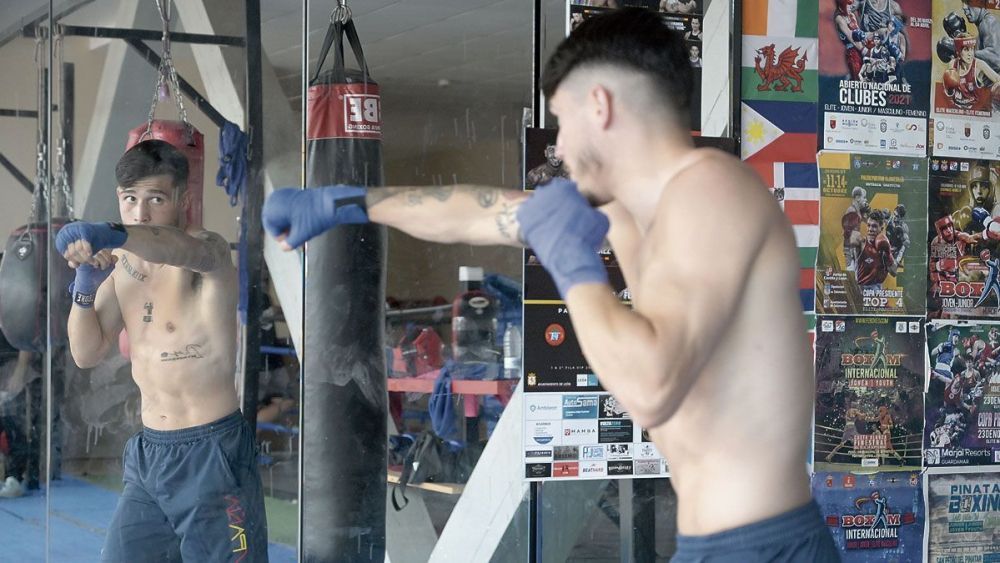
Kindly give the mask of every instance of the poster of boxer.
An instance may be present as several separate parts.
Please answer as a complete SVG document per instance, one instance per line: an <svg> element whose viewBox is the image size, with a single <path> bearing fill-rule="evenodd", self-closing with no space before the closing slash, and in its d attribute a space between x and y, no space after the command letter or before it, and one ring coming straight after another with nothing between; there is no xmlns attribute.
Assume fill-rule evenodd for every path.
<svg viewBox="0 0 1000 563"><path fill-rule="evenodd" d="M995 161L935 157L930 160L928 213L930 226L928 233L928 314L933 318L949 318L972 317L988 318L1000 316L1000 254L1000 208L997 204L996 196L1000 163Z"/></svg>
<svg viewBox="0 0 1000 563"><path fill-rule="evenodd" d="M924 460L927 467L945 466L1000 465L1000 322L972 321L935 321L927 326L929 361L925 399Z"/></svg>
<svg viewBox="0 0 1000 563"><path fill-rule="evenodd" d="M898 471L919 470L921 465L921 434L923 427L924 337L921 317L825 317L817 317L815 374L816 388L814 453L814 471Z"/></svg>
<svg viewBox="0 0 1000 563"><path fill-rule="evenodd" d="M931 0L820 0L819 25L819 87L823 136L821 146L826 149L849 150L893 155L922 156L927 155L927 121L929 106L931 15Z"/></svg>
<svg viewBox="0 0 1000 563"><path fill-rule="evenodd" d="M611 9L626 7L643 7L659 12L669 27L683 34L691 65L694 72L690 106L691 129L694 134L701 131L701 101L703 56L703 26L704 19L703 0L569 0L568 7L567 35L590 17Z"/></svg>
<svg viewBox="0 0 1000 563"><path fill-rule="evenodd" d="M820 176L820 237L816 268L816 314L924 314L927 282L927 245L922 233L927 232L927 159L822 151L818 157Z"/></svg>
<svg viewBox="0 0 1000 563"><path fill-rule="evenodd" d="M935 46L935 55L932 60L932 156L1000 159L1000 139L997 134L1000 106L1000 7L995 0L934 0L932 33Z"/></svg>
<svg viewBox="0 0 1000 563"><path fill-rule="evenodd" d="M928 563L947 563L973 561L985 562L996 561L1000 558L1000 473L993 472L952 474L927 471L927 559Z"/></svg>
<svg viewBox="0 0 1000 563"><path fill-rule="evenodd" d="M816 473L812 479L813 494L845 563L921 561L925 520L924 500L919 470L908 473L882 472L867 475L850 473L830 472Z"/></svg>

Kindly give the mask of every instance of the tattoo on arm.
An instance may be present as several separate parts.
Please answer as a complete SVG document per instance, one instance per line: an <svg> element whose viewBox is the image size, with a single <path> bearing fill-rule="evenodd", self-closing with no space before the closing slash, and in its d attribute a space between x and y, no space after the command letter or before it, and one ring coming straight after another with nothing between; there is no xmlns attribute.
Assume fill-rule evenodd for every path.
<svg viewBox="0 0 1000 563"><path fill-rule="evenodd" d="M482 208L490 208L497 202L500 190L494 188L490 189L483 189L477 190L477 201Z"/></svg>
<svg viewBox="0 0 1000 563"><path fill-rule="evenodd" d="M501 211L496 216L496 224L499 234L505 239L526 246L522 236L516 216L516 209L514 205L505 201L502 205Z"/></svg>
<svg viewBox="0 0 1000 563"><path fill-rule="evenodd" d="M455 189L454 186L439 186L437 187L429 188L427 191L428 195L441 202L447 201L451 196Z"/></svg>

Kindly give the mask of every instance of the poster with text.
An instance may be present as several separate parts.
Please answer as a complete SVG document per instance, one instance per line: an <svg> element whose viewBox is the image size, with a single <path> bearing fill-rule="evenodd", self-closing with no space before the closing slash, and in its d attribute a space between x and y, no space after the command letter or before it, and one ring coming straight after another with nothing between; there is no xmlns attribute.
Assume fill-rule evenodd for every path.
<svg viewBox="0 0 1000 563"><path fill-rule="evenodd" d="M930 159L928 212L930 227L928 231L928 315L934 318L951 318L970 317L987 318L1000 316L1000 230L995 226L986 229L1000 214L996 193L1000 171L1000 162L940 157Z"/></svg>
<svg viewBox="0 0 1000 563"><path fill-rule="evenodd" d="M816 383L814 454L814 469L817 474L823 471L899 471L918 470L921 466L921 435L923 428L924 339L922 317L835 317L817 317L815 375Z"/></svg>
<svg viewBox="0 0 1000 563"><path fill-rule="evenodd" d="M893 562L897 563L921 561L925 520L924 499L919 470L908 473L888 472L862 475L846 472L817 472L812 478L813 494L844 563L881 562Z"/></svg>
<svg viewBox="0 0 1000 563"><path fill-rule="evenodd" d="M997 136L1000 114L1000 15L996 2L949 0L934 0L933 12L932 39L935 44L935 55L932 59L932 124L931 135L933 156L1000 159L1000 140Z"/></svg>
<svg viewBox="0 0 1000 563"><path fill-rule="evenodd" d="M944 563L971 562L994 563L1000 560L1000 472L950 474L927 471L927 560L931 563Z"/></svg>
<svg viewBox="0 0 1000 563"><path fill-rule="evenodd" d="M702 0L634 0L588 1L570 0L568 9L567 35L588 19L615 8L628 7L644 7L658 12L670 28L683 35L693 73L693 80L690 103L690 126L693 133L700 132L701 125L702 69L705 63L702 55L704 39L703 31L704 13Z"/></svg>
<svg viewBox="0 0 1000 563"><path fill-rule="evenodd" d="M1000 364L1000 322L974 321L944 321L934 320L927 326L929 360L925 399L924 459L926 467L1000 465Z"/></svg>
<svg viewBox="0 0 1000 563"><path fill-rule="evenodd" d="M927 159L822 151L818 157L820 176L820 237L816 268L816 314L924 314L927 289L927 240L920 234L927 232Z"/></svg>
<svg viewBox="0 0 1000 563"><path fill-rule="evenodd" d="M821 148L907 156L925 156L927 152L927 119L929 111L931 0L819 0L819 85L822 127Z"/></svg>

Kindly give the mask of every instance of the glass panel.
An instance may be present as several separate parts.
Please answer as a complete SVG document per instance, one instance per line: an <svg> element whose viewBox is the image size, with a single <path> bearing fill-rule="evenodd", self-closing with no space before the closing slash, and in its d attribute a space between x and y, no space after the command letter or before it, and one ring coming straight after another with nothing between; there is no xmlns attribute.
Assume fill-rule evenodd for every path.
<svg viewBox="0 0 1000 563"><path fill-rule="evenodd" d="M6 235L0 261L0 406L0 526L4 539L3 557L22 561L41 560L45 557L46 533L46 464L45 383L47 343L45 317L39 314L47 305L44 287L46 276L47 210L39 190L37 198L32 195L33 190L44 185L45 161L38 153L39 143L43 147L48 114L45 110L45 77L39 75L47 64L48 41L43 34L37 40L31 37L39 24L47 25L48 2L33 0L6 4L0 12L0 72L8 78L0 92L0 172L3 194L0 198L0 231Z"/></svg>
<svg viewBox="0 0 1000 563"><path fill-rule="evenodd" d="M71 350L64 344L52 348L52 482L47 517L52 538L48 551L52 561L97 560L103 547L124 560L157 559L216 560L224 553L268 550L271 561L295 561L297 465L294 357L289 355L277 299L249 324L238 322L239 285L266 278L263 271L237 273L238 252L231 252L232 267L222 260L200 260L213 245L239 246L241 210L213 180L219 162L220 126L189 92L183 95L183 111L176 105L170 78L159 88L157 68L148 61L161 56L160 42L82 37L76 32L56 41L55 56L73 70L72 128L66 128L67 169L76 219L88 222L120 221L127 226L128 244L113 252L117 260L112 277L100 285L94 308L87 312L75 306L69 319ZM243 48L174 42L170 45L179 85L186 82L220 114L246 131L246 74ZM172 31L231 36L245 35L244 2L231 0L222 3L168 2ZM161 31L161 20L155 2L120 3L113 0L95 0L62 17L62 25ZM269 395L258 418L266 425L253 430L240 412L244 365L260 368L260 398ZM145 144L149 158L124 159L131 168L116 169L127 146L153 137L172 149ZM293 167L300 157L278 139L264 157ZM246 327L266 326L262 347L243 357ZM273 103L264 109L289 113L274 73L267 75ZM171 176L178 158L190 171L186 182ZM66 331L67 317L52 315L53 327ZM153 126L146 134L152 99L158 99ZM212 545L219 553L185 551L196 545ZM55 157L62 137L58 126L50 150ZM279 48L297 49L294 32ZM194 522L180 518L189 509L202 515ZM285 13L273 10L262 15L268 20L279 20ZM285 139L300 135L294 118ZM61 258L52 262L53 275L66 264ZM185 113L193 129L179 121ZM65 289L67 280L51 286ZM204 229L221 238L199 234Z"/></svg>

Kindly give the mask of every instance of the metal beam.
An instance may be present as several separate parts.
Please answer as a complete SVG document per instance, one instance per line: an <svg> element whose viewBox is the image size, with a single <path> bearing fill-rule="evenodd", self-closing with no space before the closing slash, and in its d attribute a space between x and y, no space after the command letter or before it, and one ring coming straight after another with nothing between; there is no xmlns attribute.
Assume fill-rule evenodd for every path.
<svg viewBox="0 0 1000 563"><path fill-rule="evenodd" d="M125 40L138 40L161 41L163 31L129 29L87 26L59 25L59 32L65 36L124 39ZM236 36L213 35L171 32L169 40L173 43L204 44L224 45L239 47L245 46L244 38Z"/></svg>
<svg viewBox="0 0 1000 563"><path fill-rule="evenodd" d="M38 118L38 110L25 110L5 108L0 108L0 117L6 117L29 118L34 119ZM53 112L58 111L58 106L53 105L52 110Z"/></svg>
<svg viewBox="0 0 1000 563"><path fill-rule="evenodd" d="M0 31L0 47L13 40L28 35L29 31L42 21L47 20L49 12L47 4L22 17L12 24ZM64 17L69 15L86 5L95 1L93 0L68 0L61 4L54 18L57 21Z"/></svg>
<svg viewBox="0 0 1000 563"><path fill-rule="evenodd" d="M23 186L29 193L33 193L34 189L33 182L24 174L2 153L0 153L0 164L13 176L15 180Z"/></svg>
<svg viewBox="0 0 1000 563"><path fill-rule="evenodd" d="M178 74L178 80L181 91L218 127L222 128L227 121L207 100L204 96L197 91L194 87ZM125 38L124 41L135 50L148 62L155 68L159 68L161 58L155 51L140 40L135 38Z"/></svg>
<svg viewBox="0 0 1000 563"><path fill-rule="evenodd" d="M246 68L246 96L247 130L249 136L248 161L242 218L244 228L248 292L243 394L243 414L252 427L256 426L257 404L262 355L260 351L260 319L263 309L263 296L262 285L264 261L264 244L261 212L264 200L264 177L262 173L264 154L261 22L260 0L245 0L246 44L245 54Z"/></svg>

